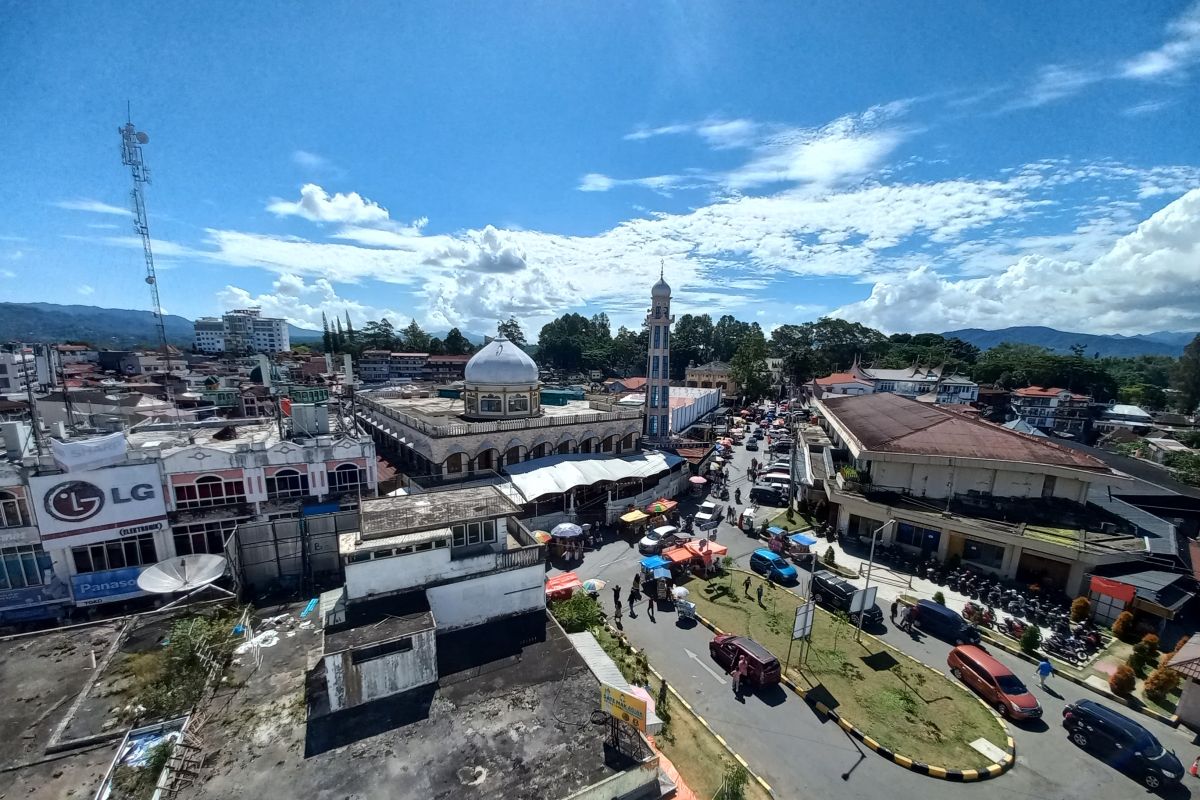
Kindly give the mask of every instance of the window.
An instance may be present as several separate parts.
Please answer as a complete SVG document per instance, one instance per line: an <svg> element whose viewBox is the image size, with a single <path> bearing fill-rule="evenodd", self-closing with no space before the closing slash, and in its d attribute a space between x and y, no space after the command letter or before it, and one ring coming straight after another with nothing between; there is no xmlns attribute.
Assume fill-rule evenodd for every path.
<svg viewBox="0 0 1200 800"><path fill-rule="evenodd" d="M210 507L247 502L243 480L225 480L218 476L201 476L192 485L179 485L174 487L174 494L177 507L181 509Z"/></svg>
<svg viewBox="0 0 1200 800"><path fill-rule="evenodd" d="M656 379L659 375L659 364L660 358L656 355L652 357L651 377Z"/></svg>
<svg viewBox="0 0 1200 800"><path fill-rule="evenodd" d="M655 306L654 309L654 317L656 318L660 318L661 316L661 306Z"/></svg>
<svg viewBox="0 0 1200 800"><path fill-rule="evenodd" d="M962 559L993 568L999 568L1002 564L1004 553L1004 547L981 541L967 538L965 542Z"/></svg>
<svg viewBox="0 0 1200 800"><path fill-rule="evenodd" d="M0 548L0 589L16 589L41 586L54 574L50 555L44 551L40 545L25 545L20 546Z"/></svg>
<svg viewBox="0 0 1200 800"><path fill-rule="evenodd" d="M658 406L659 390L659 386L651 386L650 391L649 406L653 408Z"/></svg>
<svg viewBox="0 0 1200 800"><path fill-rule="evenodd" d="M669 326L663 326L663 348L669 348Z"/></svg>
<svg viewBox="0 0 1200 800"><path fill-rule="evenodd" d="M135 566L149 565L158 561L153 534L148 533L133 537L73 548L71 552L75 563L76 573L83 574Z"/></svg>
<svg viewBox="0 0 1200 800"><path fill-rule="evenodd" d="M668 415L664 414L660 416L660 429L663 435L666 435L669 431L669 419Z"/></svg>
<svg viewBox="0 0 1200 800"><path fill-rule="evenodd" d="M32 524L26 500L12 492L0 491L0 528L24 527Z"/></svg>
<svg viewBox="0 0 1200 800"><path fill-rule="evenodd" d="M272 499L279 499L306 496L309 490L308 475L293 469L283 469L266 478L266 485L268 497Z"/></svg>
<svg viewBox="0 0 1200 800"><path fill-rule="evenodd" d="M486 450L478 455L476 459L476 470L490 470L494 468L493 459L493 450Z"/></svg>
<svg viewBox="0 0 1200 800"><path fill-rule="evenodd" d="M527 395L518 394L508 396L508 412L527 412L529 409L529 400Z"/></svg>
<svg viewBox="0 0 1200 800"><path fill-rule="evenodd" d="M664 385L661 389L661 406L669 408L669 387ZM665 358L664 360L664 374L665 372Z"/></svg>
<svg viewBox="0 0 1200 800"><path fill-rule="evenodd" d="M1052 498L1056 487L1056 476L1050 475L1045 475L1041 495L1044 498Z"/></svg>
<svg viewBox="0 0 1200 800"><path fill-rule="evenodd" d="M200 553L219 554L224 553L224 543L242 520L236 519L227 519L195 524L176 526L172 529L176 554L181 556Z"/></svg>
<svg viewBox="0 0 1200 800"><path fill-rule="evenodd" d="M500 397L495 395L484 395L480 400L480 409L482 413L502 413L502 402Z"/></svg>
<svg viewBox="0 0 1200 800"><path fill-rule="evenodd" d="M412 637L405 637L400 639L366 647L351 653L351 662L356 665L368 661L399 653L412 651Z"/></svg>
<svg viewBox="0 0 1200 800"><path fill-rule="evenodd" d="M651 435L657 435L658 431L658 416L648 416L648 433Z"/></svg>
<svg viewBox="0 0 1200 800"><path fill-rule="evenodd" d="M662 327L655 325L654 328L653 344L653 348L658 349L661 345L661 333Z"/></svg>
<svg viewBox="0 0 1200 800"><path fill-rule="evenodd" d="M906 522L898 522L895 540L898 543L927 550L936 550L940 539L940 531L916 526Z"/></svg>
<svg viewBox="0 0 1200 800"><path fill-rule="evenodd" d="M355 492L366 487L367 481L366 470L362 469L355 464L340 464L336 469L329 473L330 493Z"/></svg>

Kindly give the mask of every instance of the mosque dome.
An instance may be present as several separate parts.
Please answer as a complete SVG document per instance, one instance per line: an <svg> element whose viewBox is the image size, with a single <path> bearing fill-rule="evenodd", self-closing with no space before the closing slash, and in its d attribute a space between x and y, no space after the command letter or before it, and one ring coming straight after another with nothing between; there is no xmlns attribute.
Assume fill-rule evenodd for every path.
<svg viewBox="0 0 1200 800"><path fill-rule="evenodd" d="M501 333L472 356L465 367L464 373L465 383L468 387L474 385L497 386L527 386L539 382L539 370L535 362L515 344L509 340Z"/></svg>
<svg viewBox="0 0 1200 800"><path fill-rule="evenodd" d="M656 298L659 297L664 297L669 298L671 294L671 288L662 277L657 281L652 288L652 296Z"/></svg>

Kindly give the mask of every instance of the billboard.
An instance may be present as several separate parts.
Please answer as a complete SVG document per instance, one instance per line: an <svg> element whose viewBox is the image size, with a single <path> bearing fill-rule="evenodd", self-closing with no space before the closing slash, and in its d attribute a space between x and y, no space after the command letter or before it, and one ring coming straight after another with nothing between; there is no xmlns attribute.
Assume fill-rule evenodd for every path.
<svg viewBox="0 0 1200 800"><path fill-rule="evenodd" d="M617 719L633 726L642 732L646 732L647 703L642 698L601 682L601 710Z"/></svg>
<svg viewBox="0 0 1200 800"><path fill-rule="evenodd" d="M162 530L167 526L166 509L158 467L154 464L139 464L61 475L30 477L31 504L35 507L42 539L46 542L55 541L70 546L100 542L116 537L129 536Z"/></svg>
<svg viewBox="0 0 1200 800"><path fill-rule="evenodd" d="M796 612L793 629L792 640L804 638L810 636L812 630L814 618L814 605L810 602L805 602L796 608Z"/></svg>
<svg viewBox="0 0 1200 800"><path fill-rule="evenodd" d="M137 585L137 578L147 566L130 567L72 576L71 581L76 605L81 606L97 605L102 603L128 599L146 594Z"/></svg>

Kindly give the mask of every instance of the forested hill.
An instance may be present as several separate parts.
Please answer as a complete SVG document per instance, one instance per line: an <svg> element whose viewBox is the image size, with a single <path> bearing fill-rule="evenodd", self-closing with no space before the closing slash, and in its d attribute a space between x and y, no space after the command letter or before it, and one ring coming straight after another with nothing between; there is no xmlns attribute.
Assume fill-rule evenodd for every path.
<svg viewBox="0 0 1200 800"><path fill-rule="evenodd" d="M974 345L984 351L1004 342L1036 345L1061 353L1069 353L1074 345L1083 345L1086 356L1113 357L1134 357L1144 355L1162 355L1177 357L1181 355L1186 344L1195 337L1196 332L1161 332L1134 336L1104 335L1067 332L1047 327L1035 326L1024 326L990 330L970 328L944 332L942 336L957 338Z"/></svg>

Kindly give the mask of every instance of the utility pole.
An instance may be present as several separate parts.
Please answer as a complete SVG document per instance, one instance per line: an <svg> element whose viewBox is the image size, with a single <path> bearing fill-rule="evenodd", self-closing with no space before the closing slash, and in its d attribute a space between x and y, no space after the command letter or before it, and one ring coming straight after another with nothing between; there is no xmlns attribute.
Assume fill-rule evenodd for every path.
<svg viewBox="0 0 1200 800"><path fill-rule="evenodd" d="M874 555L876 542L879 534L887 528L895 523L895 519L890 519L872 533L871 538L871 543L866 581L863 591L869 590L872 572ZM861 641L861 635L862 625L866 610L865 607L859 610L859 615L856 633L856 641Z"/></svg>

